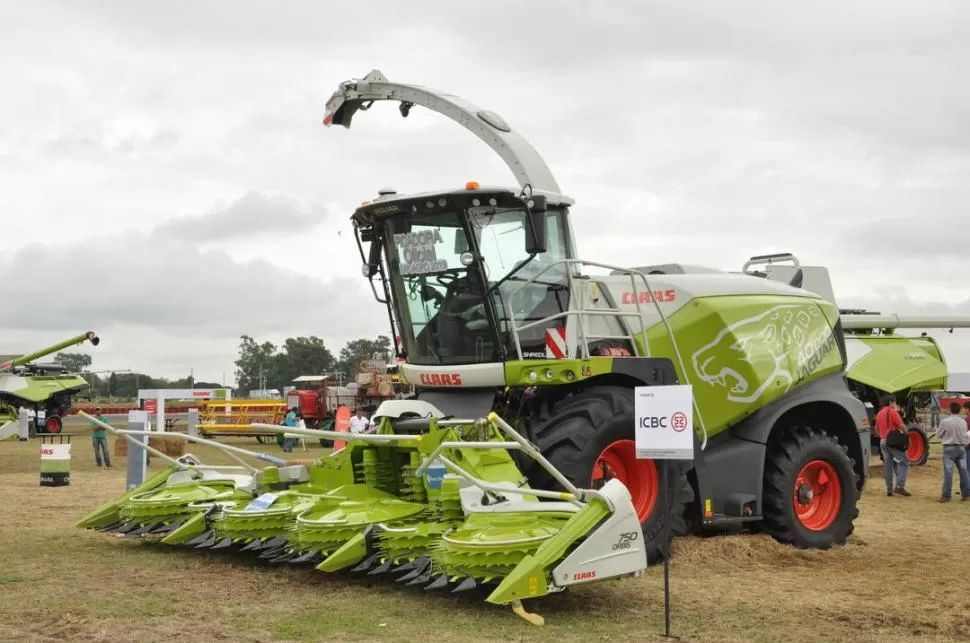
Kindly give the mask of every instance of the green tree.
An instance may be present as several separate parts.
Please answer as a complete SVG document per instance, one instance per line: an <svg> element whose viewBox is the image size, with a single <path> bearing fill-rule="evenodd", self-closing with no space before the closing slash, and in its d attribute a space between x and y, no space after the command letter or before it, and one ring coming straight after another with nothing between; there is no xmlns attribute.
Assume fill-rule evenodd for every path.
<svg viewBox="0 0 970 643"><path fill-rule="evenodd" d="M343 375L345 382L352 381L356 373L359 364L362 360L378 358L389 362L392 356L391 341L389 337L381 335L374 339L368 339L364 338L351 341L340 351L337 368Z"/></svg>
<svg viewBox="0 0 970 643"><path fill-rule="evenodd" d="M264 388L270 388L280 379L279 372L280 362L277 358L277 347L271 342L258 343L250 336L243 334L240 338L239 355L235 363L236 369L235 373L238 389L242 391Z"/></svg>
<svg viewBox="0 0 970 643"><path fill-rule="evenodd" d="M54 363L65 367L68 371L76 373L83 371L92 365L92 357L87 354L80 353L60 352L53 359Z"/></svg>
<svg viewBox="0 0 970 643"><path fill-rule="evenodd" d="M316 375L331 372L335 369L336 361L332 353L325 345L323 340L315 336L308 337L287 338L284 343L283 352L278 354L276 374L282 380L274 382L274 388L280 388L289 385L293 379L301 375Z"/></svg>
<svg viewBox="0 0 970 643"><path fill-rule="evenodd" d="M81 393L78 397L82 398L92 398L103 394L105 390L105 382L96 373L82 373L82 378L89 383L89 388Z"/></svg>

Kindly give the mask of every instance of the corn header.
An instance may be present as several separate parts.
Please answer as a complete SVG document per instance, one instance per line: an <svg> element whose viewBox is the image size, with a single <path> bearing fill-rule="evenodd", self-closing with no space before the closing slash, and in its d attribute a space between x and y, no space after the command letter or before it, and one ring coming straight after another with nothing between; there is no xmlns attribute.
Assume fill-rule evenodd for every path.
<svg viewBox="0 0 970 643"><path fill-rule="evenodd" d="M238 460L239 466L207 466L191 455L175 459L149 447L152 454L170 465L132 491L83 518L76 526L199 549L234 550L276 563L312 565L322 572L349 571L373 575L387 574L402 583L458 592L485 585L493 588L486 601L510 606L525 619L541 625L541 617L523 611L521 600L541 597L577 584L642 573L648 564L629 490L618 480L611 481L597 490L577 488L496 413L476 420L444 419L440 411L418 400L385 402L376 414L382 417L376 434L323 433L327 438L347 440L347 446L307 466L185 434L181 438L213 446ZM511 455L513 451L533 460L566 489L554 491L532 488ZM319 438L321 431L256 425L258 430L295 432ZM120 430L82 413L87 419L128 440L135 431ZM272 462L258 470L240 456Z"/></svg>

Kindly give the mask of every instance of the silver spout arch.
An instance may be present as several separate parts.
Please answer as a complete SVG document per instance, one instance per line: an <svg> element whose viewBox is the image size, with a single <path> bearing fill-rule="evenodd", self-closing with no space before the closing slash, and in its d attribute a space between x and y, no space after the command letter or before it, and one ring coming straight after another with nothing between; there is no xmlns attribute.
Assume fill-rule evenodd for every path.
<svg viewBox="0 0 970 643"><path fill-rule="evenodd" d="M390 82L379 70L373 70L362 79L342 82L328 101L326 114L322 122L327 126L338 125L349 128L354 114L359 110L366 111L374 101L388 100L401 102L401 116L406 116L413 105L419 105L449 118L480 138L503 159L522 188L530 185L533 190L560 193L559 187L551 171L535 148L516 132L498 115L453 94L420 86Z"/></svg>

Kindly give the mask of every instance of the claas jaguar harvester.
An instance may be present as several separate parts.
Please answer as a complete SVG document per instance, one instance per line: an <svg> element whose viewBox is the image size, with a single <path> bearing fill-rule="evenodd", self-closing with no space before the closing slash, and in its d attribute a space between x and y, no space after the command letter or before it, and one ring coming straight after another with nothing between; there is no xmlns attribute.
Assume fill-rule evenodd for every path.
<svg viewBox="0 0 970 643"><path fill-rule="evenodd" d="M669 553L668 535L746 522L798 547L825 548L845 541L853 526L869 460L869 424L863 404L846 388L845 351L837 307L819 296L785 283L704 269L626 268L577 259L569 212L572 205L539 155L499 116L445 92L391 82L376 70L362 80L343 82L328 102L324 124L349 127L354 114L380 101L398 101L405 117L416 105L443 114L472 131L501 156L519 181L517 188L485 187L473 182L457 189L402 197L389 188L354 212L352 219L365 274L378 300L386 304L402 375L416 390L409 399L387 400L375 411L375 434L340 433L261 425L256 428L346 441L346 446L308 465L280 463L256 470L233 448L240 466L208 466L186 455L126 495L83 518L77 526L204 548L245 550L272 561L375 574L394 573L400 582L459 591L482 585L492 587L486 601L509 606L535 623L542 619L523 611L521 602L582 584L637 574ZM694 397L694 460L667 467L636 456L634 388L690 383Z"/></svg>
<svg viewBox="0 0 970 643"><path fill-rule="evenodd" d="M564 195L540 155L499 116L446 92L390 82L377 69L362 79L343 83L330 100L324 123L349 128L355 114L379 101L398 101L404 117L417 105L447 116L478 136L502 157L519 182L516 188L490 188L473 181L453 190L404 197L387 189L352 215L365 272L379 300L386 301L399 346L401 374L416 387L416 396L446 416L477 417L494 411L537 447L540 453L575 486L596 486L618 478L631 493L650 562L662 559L668 551L661 500L665 496L672 534L743 521L797 547L825 548L843 542L852 530L871 452L866 407L849 391L844 374L846 356L838 306L796 285L676 263L631 268L578 259L570 216L573 200ZM696 433L695 460L674 469L635 456L634 387L692 384ZM556 481L530 462L519 461L530 484L554 488Z"/></svg>

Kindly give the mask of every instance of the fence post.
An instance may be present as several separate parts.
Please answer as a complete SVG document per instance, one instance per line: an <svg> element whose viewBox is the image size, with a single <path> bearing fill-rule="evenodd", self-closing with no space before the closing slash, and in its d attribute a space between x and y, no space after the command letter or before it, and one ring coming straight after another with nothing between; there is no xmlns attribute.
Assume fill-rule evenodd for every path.
<svg viewBox="0 0 970 643"><path fill-rule="evenodd" d="M189 408L187 418L187 427L188 435L198 437L199 409L195 408Z"/></svg>
<svg viewBox="0 0 970 643"><path fill-rule="evenodd" d="M126 491L130 491L143 483L146 478L147 465L146 461L147 451L140 445L147 444L149 436L141 435L128 435L136 442L129 442L127 462L127 468ZM148 411L132 410L128 412L128 429L136 431L149 431Z"/></svg>

